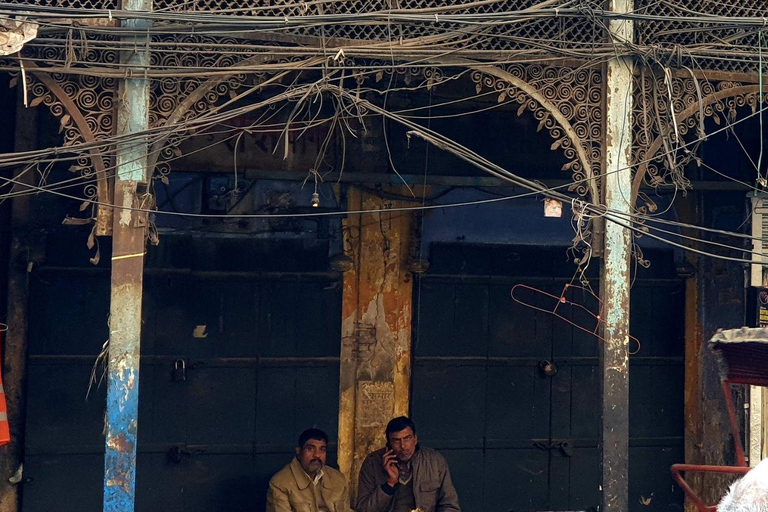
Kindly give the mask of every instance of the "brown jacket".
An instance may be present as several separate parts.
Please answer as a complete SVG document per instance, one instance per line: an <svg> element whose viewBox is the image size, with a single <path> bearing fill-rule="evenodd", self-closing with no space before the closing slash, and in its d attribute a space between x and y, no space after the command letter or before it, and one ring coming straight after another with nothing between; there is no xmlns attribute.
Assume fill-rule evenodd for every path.
<svg viewBox="0 0 768 512"><path fill-rule="evenodd" d="M309 477L304 471L295 457L290 463L272 477L267 494L267 512L317 512L313 484ZM330 512L351 512L347 485L344 477L338 470L324 465L322 479L317 483L317 488Z"/></svg>
<svg viewBox="0 0 768 512"><path fill-rule="evenodd" d="M415 502L418 509L422 512L461 512L456 491L453 485L447 463L441 454L432 449L419 447L412 458L413 470L413 485ZM386 485L387 475L382 465L382 459L385 449L383 448L370 454L364 461L360 471L358 489L357 512L390 512L394 505L394 496L381 487Z"/></svg>

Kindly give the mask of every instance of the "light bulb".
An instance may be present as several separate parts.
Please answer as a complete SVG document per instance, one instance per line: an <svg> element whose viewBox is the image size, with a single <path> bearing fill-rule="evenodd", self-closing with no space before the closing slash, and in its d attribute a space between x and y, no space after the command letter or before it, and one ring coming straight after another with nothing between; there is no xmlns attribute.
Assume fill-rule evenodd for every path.
<svg viewBox="0 0 768 512"><path fill-rule="evenodd" d="M312 194L311 201L311 205L314 209L315 208L319 207L320 203L319 195L316 191Z"/></svg>

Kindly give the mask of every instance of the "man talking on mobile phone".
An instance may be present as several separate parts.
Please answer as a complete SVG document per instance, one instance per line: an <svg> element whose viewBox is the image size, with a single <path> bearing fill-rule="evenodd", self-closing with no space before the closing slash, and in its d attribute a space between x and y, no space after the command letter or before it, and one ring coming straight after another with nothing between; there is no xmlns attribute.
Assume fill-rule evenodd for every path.
<svg viewBox="0 0 768 512"><path fill-rule="evenodd" d="M356 512L461 512L456 491L453 485L446 460L436 450L419 446L415 425L409 418L402 416L390 421L385 430L387 446L368 455L362 465L359 476L357 505Z"/></svg>

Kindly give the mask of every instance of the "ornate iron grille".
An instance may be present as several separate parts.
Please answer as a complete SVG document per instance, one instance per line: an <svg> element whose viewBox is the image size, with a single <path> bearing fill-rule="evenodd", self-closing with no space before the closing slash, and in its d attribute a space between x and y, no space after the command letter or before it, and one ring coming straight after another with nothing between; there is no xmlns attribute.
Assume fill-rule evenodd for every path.
<svg viewBox="0 0 768 512"><path fill-rule="evenodd" d="M636 43L650 48L649 58L672 67L687 67L698 70L703 69L752 73L757 72L759 65L757 50L759 43L757 31L749 31L741 27L685 21L692 16L743 17L764 17L768 11L763 0L728 1L724 0L678 0L674 1L638 0L636 4L636 14L657 16L676 17L671 21L640 21L635 24ZM654 55L657 49L666 49L664 56Z"/></svg>
<svg viewBox="0 0 768 512"><path fill-rule="evenodd" d="M605 31L587 18L548 17L511 24L490 24L481 28L469 28L465 25L416 21L407 24L360 20L344 24L303 27L280 31L285 34L376 42L413 40L430 36L443 36L448 47L453 42L466 50L489 51L527 50L537 55L567 55L564 50L587 47L604 38ZM524 11L540 5L543 0L501 0L493 3L471 2L467 0L346 0L307 4L302 1L289 0L246 2L239 0L157 0L154 5L155 11L174 12L201 12L248 16L298 17L312 15L383 13L393 9L403 12L411 10L415 13L425 9L446 9L445 14L498 14ZM119 0L11 0L12 3L31 4L48 7L98 9L117 9ZM547 5L551 10L564 1Z"/></svg>
<svg viewBox="0 0 768 512"><path fill-rule="evenodd" d="M11 0L7 3L29 4L47 7L70 8L97 9L118 9L119 4L119 0Z"/></svg>

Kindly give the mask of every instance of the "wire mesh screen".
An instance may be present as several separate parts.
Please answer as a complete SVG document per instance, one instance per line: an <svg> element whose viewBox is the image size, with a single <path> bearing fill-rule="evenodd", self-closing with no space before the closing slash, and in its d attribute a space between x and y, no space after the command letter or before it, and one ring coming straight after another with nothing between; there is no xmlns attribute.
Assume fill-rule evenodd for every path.
<svg viewBox="0 0 768 512"><path fill-rule="evenodd" d="M660 63L674 67L686 66L696 70L703 69L755 73L759 68L758 49L766 40L760 41L759 31L736 23L738 18L763 17L768 13L764 0L725 1L721 0L679 0L675 2L652 0L636 0L636 14L652 16L656 19L638 21L635 26L636 44L648 49L648 56ZM654 54L657 49L673 50L660 57ZM711 24L700 18L712 17ZM727 23L729 17L734 23Z"/></svg>

